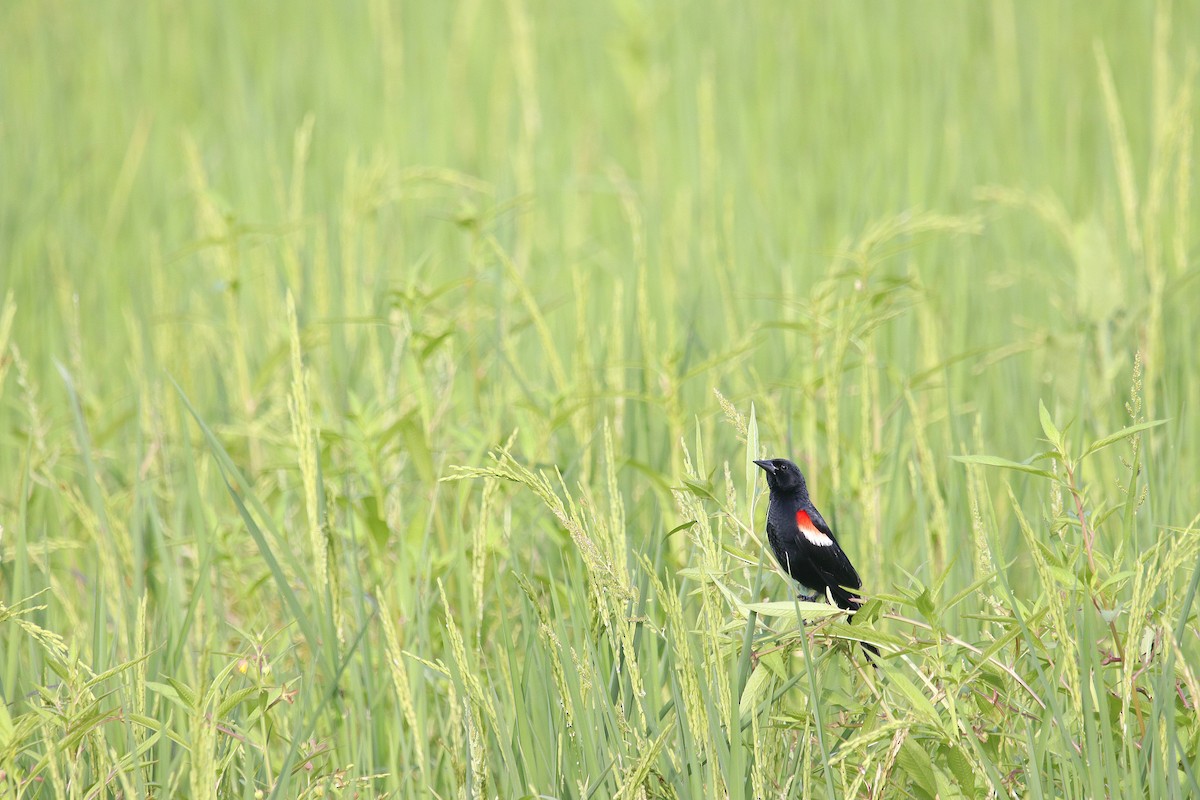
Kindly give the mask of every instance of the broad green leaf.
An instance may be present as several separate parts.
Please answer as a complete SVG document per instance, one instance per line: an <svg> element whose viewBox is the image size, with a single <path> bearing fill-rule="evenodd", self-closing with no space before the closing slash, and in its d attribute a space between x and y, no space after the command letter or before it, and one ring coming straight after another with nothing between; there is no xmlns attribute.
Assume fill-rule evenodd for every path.
<svg viewBox="0 0 1200 800"><path fill-rule="evenodd" d="M910 737L905 740L898 753L897 760L901 767L906 771L926 797L933 798L938 797L938 782L932 761L921 745Z"/></svg>
<svg viewBox="0 0 1200 800"><path fill-rule="evenodd" d="M899 635L886 632L870 625L858 622L856 616L856 621L852 623L832 622L823 626L821 630L833 637L847 641L863 642L875 645L885 650L904 651L909 647L909 642Z"/></svg>
<svg viewBox="0 0 1200 800"><path fill-rule="evenodd" d="M368 495L361 500L360 514L376 546L381 549L385 547L390 537L390 532L387 523L383 517L382 510L376 497Z"/></svg>
<svg viewBox="0 0 1200 800"><path fill-rule="evenodd" d="M641 759L626 776L621 787L616 794L617 798L629 798L644 796L644 784L661 752L665 743L675 731L672 725L664 725L662 731L643 751ZM638 792L639 788L643 789L642 793Z"/></svg>
<svg viewBox="0 0 1200 800"><path fill-rule="evenodd" d="M889 682L892 687L907 698L914 713L918 715L919 721L925 724L937 727L941 725L940 715L928 697L925 690L917 686L900 671L890 676Z"/></svg>
<svg viewBox="0 0 1200 800"><path fill-rule="evenodd" d="M685 531L691 528L697 524L697 520L690 520L688 521L676 526L665 534L664 538L668 538L676 533Z"/></svg>
<svg viewBox="0 0 1200 800"><path fill-rule="evenodd" d="M797 601L775 601L770 602L746 604L742 607L747 611L754 611L762 616L774 618L785 617L795 618L798 612L807 617L820 617L833 616L843 613L840 608L824 603Z"/></svg>
<svg viewBox="0 0 1200 800"><path fill-rule="evenodd" d="M965 456L952 456L951 458L962 463L986 466L992 466L1026 473L1053 480L1059 480L1051 472L1028 465L993 456L981 455L967 455Z"/></svg>
<svg viewBox="0 0 1200 800"><path fill-rule="evenodd" d="M942 745L941 751L959 788L967 798L973 798L977 795L977 791L974 771L963 747Z"/></svg>
<svg viewBox="0 0 1200 800"><path fill-rule="evenodd" d="M436 482L436 475L432 455L425 432L414 414L409 414L399 429L406 450L415 468L420 479L425 483L430 485Z"/></svg>
<svg viewBox="0 0 1200 800"><path fill-rule="evenodd" d="M1157 420L1127 427L1096 441L1089 445L1082 454L1081 458L1085 458L1095 452L1142 431L1164 424L1168 420Z"/></svg>

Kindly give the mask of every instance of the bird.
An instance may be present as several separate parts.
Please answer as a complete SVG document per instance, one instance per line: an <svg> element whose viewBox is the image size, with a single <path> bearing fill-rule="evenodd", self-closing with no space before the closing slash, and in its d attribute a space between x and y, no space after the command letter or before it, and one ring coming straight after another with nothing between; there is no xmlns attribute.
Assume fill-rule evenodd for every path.
<svg viewBox="0 0 1200 800"><path fill-rule="evenodd" d="M813 594L801 595L802 599L813 600L824 594L841 609L854 613L863 601L855 592L863 586L860 577L826 521L811 501L804 475L796 464L784 457L753 461L765 472L770 494L766 525L767 539L775 558L788 575ZM878 655L878 648L862 641L863 648L870 654Z"/></svg>

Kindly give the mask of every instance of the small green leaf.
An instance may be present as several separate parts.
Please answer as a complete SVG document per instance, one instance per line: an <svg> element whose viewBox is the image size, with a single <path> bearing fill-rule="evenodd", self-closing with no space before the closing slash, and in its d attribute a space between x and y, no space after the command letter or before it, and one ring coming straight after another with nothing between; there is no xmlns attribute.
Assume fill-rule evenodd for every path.
<svg viewBox="0 0 1200 800"><path fill-rule="evenodd" d="M937 613L934 602L927 587L923 587L919 594L914 599L914 605L921 614L928 619L936 617Z"/></svg>
<svg viewBox="0 0 1200 800"><path fill-rule="evenodd" d="M91 679L85 684L85 688L90 689L95 688L110 678L127 670L148 659L150 655L146 655L140 658L132 660L118 665Z"/></svg>
<svg viewBox="0 0 1200 800"><path fill-rule="evenodd" d="M685 479L681 488L702 499L717 501L714 490L710 484L702 484L696 481Z"/></svg>
<svg viewBox="0 0 1200 800"><path fill-rule="evenodd" d="M0 748L8 748L13 738L14 726L12 720L5 703L0 703Z"/></svg>
<svg viewBox="0 0 1200 800"><path fill-rule="evenodd" d="M1055 426L1049 413L1044 403L1039 400L1039 415L1041 426L1048 440L1058 449L1062 450L1062 435Z"/></svg>
<svg viewBox="0 0 1200 800"><path fill-rule="evenodd" d="M690 520L688 521L676 526L665 534L664 538L668 538L677 533L685 531L691 528L697 524L697 520Z"/></svg>
<svg viewBox="0 0 1200 800"><path fill-rule="evenodd" d="M229 714L232 710L246 700L259 695L263 691L258 687L246 687L235 692L224 699L219 705L217 717L222 718Z"/></svg>
<svg viewBox="0 0 1200 800"><path fill-rule="evenodd" d="M979 589L992 580L995 576L995 572L989 572L976 579L973 583L961 590L944 603L942 611L947 611L951 609L968 596L975 596Z"/></svg>
<svg viewBox="0 0 1200 800"><path fill-rule="evenodd" d="M756 415L756 410L753 402L751 402L750 413L747 431L747 445L746 449L747 455L745 468L749 486L753 486L759 467L753 462L759 451L759 438Z"/></svg>
<svg viewBox="0 0 1200 800"><path fill-rule="evenodd" d="M198 706L198 698L195 692L189 687L172 677L165 677L166 682L187 706L195 710Z"/></svg>
<svg viewBox="0 0 1200 800"><path fill-rule="evenodd" d="M1142 431L1164 424L1168 420L1157 420L1127 427L1094 442L1087 447L1080 458L1085 458L1095 452Z"/></svg>
<svg viewBox="0 0 1200 800"><path fill-rule="evenodd" d="M993 456L981 455L968 455L964 456L952 456L951 458L962 463L997 467L1022 472L1057 481L1057 477L1051 472L1028 465Z"/></svg>
<svg viewBox="0 0 1200 800"><path fill-rule="evenodd" d="M785 681L790 677L781 651L776 650L761 655L759 659L759 668L765 667L770 670L779 681Z"/></svg>
<svg viewBox="0 0 1200 800"><path fill-rule="evenodd" d="M739 705L739 717L744 720L750 717L763 698L767 694L771 684L772 672L760 665L751 674L742 693Z"/></svg>
<svg viewBox="0 0 1200 800"><path fill-rule="evenodd" d="M1152 658L1155 651L1157 632L1154 627L1148 627L1143 632L1140 644L1139 649L1143 662L1149 663Z"/></svg>
<svg viewBox="0 0 1200 800"><path fill-rule="evenodd" d="M146 685L147 689L164 698L168 702L176 704L180 707L188 711L193 710L184 701L175 688L167 684L154 681L146 681Z"/></svg>

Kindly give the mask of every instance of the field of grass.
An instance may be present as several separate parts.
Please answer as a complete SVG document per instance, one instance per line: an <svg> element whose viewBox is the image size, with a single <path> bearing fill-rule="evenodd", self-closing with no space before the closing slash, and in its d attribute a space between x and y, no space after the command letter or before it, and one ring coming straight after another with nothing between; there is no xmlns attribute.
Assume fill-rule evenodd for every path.
<svg viewBox="0 0 1200 800"><path fill-rule="evenodd" d="M0 17L0 798L432 797L447 798L1195 797L1200 794L1200 570L1200 361L1200 223L1196 188L1198 3L800 2L481 0L353 3L6 0ZM752 458L792 456L864 579L869 602L852 625L824 605L801 603L764 549L765 486ZM875 641L884 654L873 670L854 639Z"/></svg>

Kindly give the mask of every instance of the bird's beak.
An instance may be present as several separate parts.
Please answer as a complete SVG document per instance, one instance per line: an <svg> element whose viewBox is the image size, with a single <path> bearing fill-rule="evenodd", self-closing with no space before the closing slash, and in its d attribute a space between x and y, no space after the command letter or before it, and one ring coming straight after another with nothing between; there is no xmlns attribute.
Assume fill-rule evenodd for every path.
<svg viewBox="0 0 1200 800"><path fill-rule="evenodd" d="M769 474L775 474L776 469L773 463L768 460L756 460L753 462Z"/></svg>

